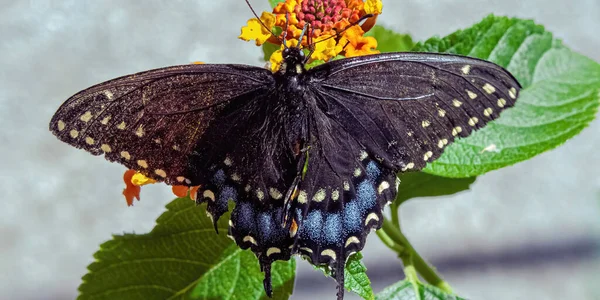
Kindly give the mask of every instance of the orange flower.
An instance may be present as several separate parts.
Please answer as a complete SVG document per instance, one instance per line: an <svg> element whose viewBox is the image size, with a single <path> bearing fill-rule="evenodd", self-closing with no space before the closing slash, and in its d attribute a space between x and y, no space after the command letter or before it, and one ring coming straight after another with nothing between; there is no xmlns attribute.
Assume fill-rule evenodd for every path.
<svg viewBox="0 0 600 300"><path fill-rule="evenodd" d="M174 185L176 186L172 186L172 190L173 194L180 198L186 197L189 191L189 194L190 198L195 201L196 199L197 190L199 189L199 186L195 186L191 187L179 185Z"/></svg>
<svg viewBox="0 0 600 300"><path fill-rule="evenodd" d="M376 50L377 44L377 40L372 37L367 37L363 36L364 32L360 26L354 26L349 29L345 31L338 45L338 51L344 51L346 57L352 57L373 54L380 53Z"/></svg>

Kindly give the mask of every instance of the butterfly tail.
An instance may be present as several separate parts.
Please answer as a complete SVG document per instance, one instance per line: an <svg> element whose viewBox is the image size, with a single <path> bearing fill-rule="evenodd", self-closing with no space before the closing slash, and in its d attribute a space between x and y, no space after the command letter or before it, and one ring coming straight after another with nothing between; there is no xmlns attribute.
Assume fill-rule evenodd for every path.
<svg viewBox="0 0 600 300"><path fill-rule="evenodd" d="M337 290L338 288L337 296L337 300L343 300L344 296L345 289L344 284L345 286L345 273L344 275L345 260L340 259L336 264L336 268L334 276L337 283Z"/></svg>
<svg viewBox="0 0 600 300"><path fill-rule="evenodd" d="M261 259L260 262L261 267L261 271L264 272L264 276L263 285L265 291L268 297L272 298L272 286L271 271L271 267L272 261L268 260L269 259L265 260Z"/></svg>

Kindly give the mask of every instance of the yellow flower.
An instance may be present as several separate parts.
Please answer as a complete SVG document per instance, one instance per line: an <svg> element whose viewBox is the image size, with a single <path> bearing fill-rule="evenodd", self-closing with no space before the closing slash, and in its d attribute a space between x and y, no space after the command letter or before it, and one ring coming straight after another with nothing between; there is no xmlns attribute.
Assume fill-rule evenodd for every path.
<svg viewBox="0 0 600 300"><path fill-rule="evenodd" d="M336 46L337 42L332 36L326 35L327 36L322 36L318 38L315 42L314 47L314 51L310 59L316 60L320 60L327 61L332 58L336 56L339 52Z"/></svg>
<svg viewBox="0 0 600 300"><path fill-rule="evenodd" d="M381 1L382 0L366 0L364 7L365 13L370 14L375 14L373 15L380 14L381 14L383 5Z"/></svg>
<svg viewBox="0 0 600 300"><path fill-rule="evenodd" d="M157 181L151 178L146 177L146 176L141 173L137 172L139 173L136 173L132 176L131 181L134 185L139 186L143 186L143 185L156 183Z"/></svg>
<svg viewBox="0 0 600 300"><path fill-rule="evenodd" d="M248 41L255 40L257 46L261 45L269 39L272 35L271 31L266 28L271 29L275 24L275 15L267 12L263 12L259 20L255 18L249 19L246 26L242 27L241 33L239 38ZM264 27L260 22L261 21L267 28Z"/></svg>

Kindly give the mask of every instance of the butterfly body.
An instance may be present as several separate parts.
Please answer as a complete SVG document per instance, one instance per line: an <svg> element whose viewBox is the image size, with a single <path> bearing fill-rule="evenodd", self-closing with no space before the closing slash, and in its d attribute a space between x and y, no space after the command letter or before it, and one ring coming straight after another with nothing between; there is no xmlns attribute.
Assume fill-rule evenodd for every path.
<svg viewBox="0 0 600 300"><path fill-rule="evenodd" d="M207 203L207 212L214 222L227 211L229 201L236 203L231 215L229 233L241 248L249 248L256 254L265 273L265 290L271 295L270 266L274 260L288 260L294 254L305 256L315 265L329 265L339 287L338 299L343 297L344 265L349 255L362 249L369 231L380 227L383 221L382 208L395 198L397 192L396 173L418 170L441 155L444 149L457 138L467 136L498 116L500 111L513 105L520 85L506 70L489 62L460 56L425 53L393 53L338 60L305 70L303 53L298 48L288 48L280 70L274 73L260 68L236 65L186 65L153 70L119 78L91 87L69 98L51 119L50 129L58 138L74 146L123 164L157 180L171 184L199 186L197 203Z"/></svg>

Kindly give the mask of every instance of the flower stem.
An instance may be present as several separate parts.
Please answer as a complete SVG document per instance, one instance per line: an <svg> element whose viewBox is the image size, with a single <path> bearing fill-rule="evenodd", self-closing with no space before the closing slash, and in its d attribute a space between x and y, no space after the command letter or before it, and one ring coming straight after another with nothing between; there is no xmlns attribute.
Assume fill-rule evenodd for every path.
<svg viewBox="0 0 600 300"><path fill-rule="evenodd" d="M378 235L382 239L387 246L396 252L401 260L403 261L405 274L408 280L412 280L417 273L428 283L435 286L448 293L453 293L449 284L440 277L432 266L427 263L413 247L401 231L399 227L395 225L391 220L384 219L382 229L378 231Z"/></svg>

